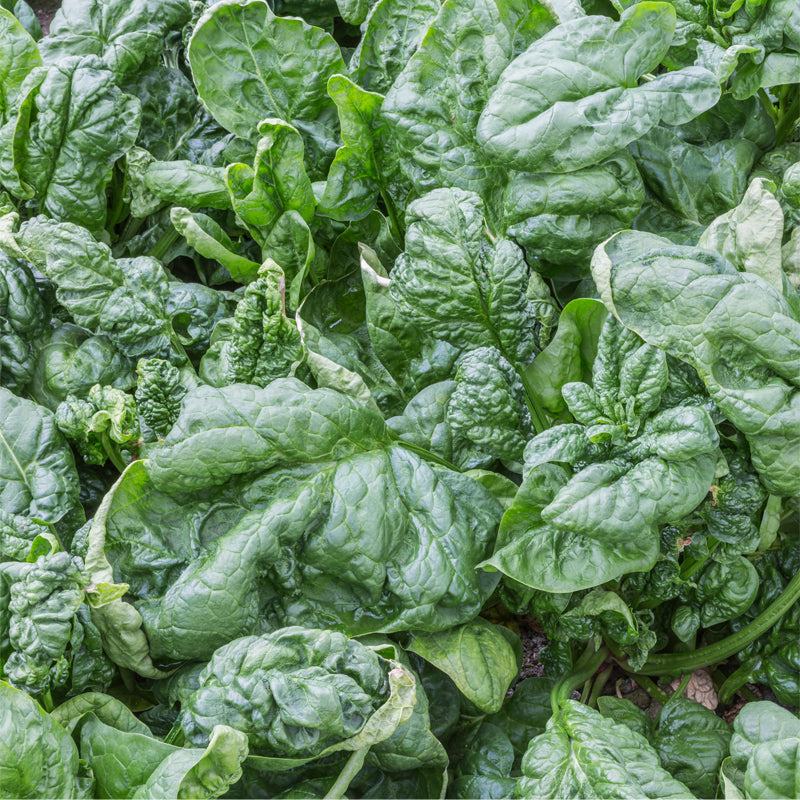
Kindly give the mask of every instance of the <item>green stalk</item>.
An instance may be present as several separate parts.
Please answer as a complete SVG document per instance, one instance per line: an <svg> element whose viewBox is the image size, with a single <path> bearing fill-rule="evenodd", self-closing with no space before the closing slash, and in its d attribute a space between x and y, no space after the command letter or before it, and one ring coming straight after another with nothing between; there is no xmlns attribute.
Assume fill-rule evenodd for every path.
<svg viewBox="0 0 800 800"><path fill-rule="evenodd" d="M656 683L651 680L645 675L639 675L634 673L630 673L634 676L637 683L650 694L651 698L659 703L663 706L670 700L669 696L658 687Z"/></svg>
<svg viewBox="0 0 800 800"><path fill-rule="evenodd" d="M395 207L391 199L385 191L381 190L380 194L386 208L388 217L390 230L399 247L404 247L404 238Z"/></svg>
<svg viewBox="0 0 800 800"><path fill-rule="evenodd" d="M182 747L185 742L185 735L179 720L174 723L174 724L164 739L165 743L178 747Z"/></svg>
<svg viewBox="0 0 800 800"><path fill-rule="evenodd" d="M575 664L571 672L557 681L551 692L551 705L555 714L569 698L572 691L587 682L595 673L609 655L609 650L605 645L595 651L594 642L590 641L585 651Z"/></svg>
<svg viewBox="0 0 800 800"><path fill-rule="evenodd" d="M759 530L760 536L757 548L757 553L762 553L768 550L776 539L781 523L782 497L775 495L770 495L765 506Z"/></svg>
<svg viewBox="0 0 800 800"><path fill-rule="evenodd" d="M746 661L727 677L720 689L718 695L720 703L728 703L735 693L738 690L746 683L753 670L757 668L760 662L759 658L754 658Z"/></svg>
<svg viewBox="0 0 800 800"><path fill-rule="evenodd" d="M170 340L177 353L185 359L185 366L188 366L196 374L194 367L186 352L184 347L177 334L172 330L170 330Z"/></svg>
<svg viewBox="0 0 800 800"><path fill-rule="evenodd" d="M777 123L776 128L776 145L784 144L791 136L800 116L800 93L798 93L787 109L781 111L780 119Z"/></svg>
<svg viewBox="0 0 800 800"><path fill-rule="evenodd" d="M735 655L773 627L782 616L800 600L800 572L798 572L787 585L781 595L750 623L735 634L711 645L686 653L658 654L652 655L638 672L630 672L639 680L639 675L665 675L680 672L689 672L716 664Z"/></svg>
<svg viewBox="0 0 800 800"><path fill-rule="evenodd" d="M122 174L122 180L120 185L118 176L119 172L115 175L114 182L114 194L112 206L108 215L106 225L106 229L110 235L113 235L114 228L120 219L122 210L125 203L125 196L127 189L127 169Z"/></svg>
<svg viewBox="0 0 800 800"><path fill-rule="evenodd" d="M463 472L460 468L443 458L421 447L398 436L390 431L390 434L393 440L404 448L418 455L425 460L432 462L456 472Z"/></svg>
<svg viewBox="0 0 800 800"><path fill-rule="evenodd" d="M687 672L682 678L678 686L669 698L668 702L674 702L682 696L691 680L692 676L692 672Z"/></svg>
<svg viewBox="0 0 800 800"><path fill-rule="evenodd" d="M523 384L525 390L528 407L531 415L533 426L537 434L542 433L550 427L546 420L546 415L539 405L536 395L535 389L525 369L517 370Z"/></svg>
<svg viewBox="0 0 800 800"><path fill-rule="evenodd" d="M43 693L42 698L42 706L45 711L49 713L53 711L54 707L54 703L52 698L51 691L48 689Z"/></svg>
<svg viewBox="0 0 800 800"><path fill-rule="evenodd" d="M126 222L118 241L121 242L127 242L137 234L144 222L144 219L141 219L130 217Z"/></svg>
<svg viewBox="0 0 800 800"><path fill-rule="evenodd" d="M599 674L595 680L588 698L588 705L593 708L597 708L597 701L606 685L613 671L613 665L608 667Z"/></svg>
<svg viewBox="0 0 800 800"><path fill-rule="evenodd" d="M103 449L108 457L120 473L124 472L127 466L124 462L118 449L112 441L111 441L107 431L102 431L100 438Z"/></svg>
<svg viewBox="0 0 800 800"><path fill-rule="evenodd" d="M770 99L764 88L759 88L757 95L762 105L776 125L777 127L778 119L778 113L774 105Z"/></svg>
<svg viewBox="0 0 800 800"><path fill-rule="evenodd" d="M180 237L180 235L174 227L164 232L148 253L148 256L161 260Z"/></svg>
<svg viewBox="0 0 800 800"><path fill-rule="evenodd" d="M325 800L339 800L339 798L343 798L350 784L361 769L370 747L369 746L353 752L331 788L325 796Z"/></svg>
<svg viewBox="0 0 800 800"><path fill-rule="evenodd" d="M719 545L720 543L712 537L708 537L710 541L708 551L704 556L697 558L687 558L681 565L680 576L682 580L688 580L698 572L703 567Z"/></svg>

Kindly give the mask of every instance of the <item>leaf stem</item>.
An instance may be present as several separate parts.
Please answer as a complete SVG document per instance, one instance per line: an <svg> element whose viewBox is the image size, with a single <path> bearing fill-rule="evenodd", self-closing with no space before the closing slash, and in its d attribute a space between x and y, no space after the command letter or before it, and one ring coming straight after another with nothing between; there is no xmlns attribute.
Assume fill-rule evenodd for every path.
<svg viewBox="0 0 800 800"><path fill-rule="evenodd" d="M389 221L390 230L396 242L401 248L404 247L404 236L402 231L394 204L386 191L381 190L380 194L386 208Z"/></svg>
<svg viewBox="0 0 800 800"><path fill-rule="evenodd" d="M546 417L538 402L535 389L525 369L519 369L517 370L525 390L527 402L531 415L533 426L538 435L548 429L550 426L546 421Z"/></svg>
<svg viewBox="0 0 800 800"><path fill-rule="evenodd" d="M613 671L613 665L610 665L600 673L595 680L588 698L588 705L594 708L597 708L597 701L609 679Z"/></svg>
<svg viewBox="0 0 800 800"><path fill-rule="evenodd" d="M741 688L745 684L752 673L760 664L760 659L756 658L751 658L742 663L736 670L727 677L720 688L718 695L719 702L724 704L729 702L735 692Z"/></svg>
<svg viewBox="0 0 800 800"><path fill-rule="evenodd" d="M682 580L687 581L692 577L706 564L708 560L720 544L716 539L709 537L709 542L707 554L697 558L689 557L681 565L680 576Z"/></svg>
<svg viewBox="0 0 800 800"><path fill-rule="evenodd" d="M784 144L791 136L800 116L800 93L798 93L787 109L781 111L780 119L776 126L776 145Z"/></svg>
<svg viewBox="0 0 800 800"><path fill-rule="evenodd" d="M591 639L585 651L574 665L571 672L556 682L551 692L551 705L555 714L569 697L572 691L583 684L591 678L609 655L609 650L605 645L595 650L595 642Z"/></svg>
<svg viewBox="0 0 800 800"><path fill-rule="evenodd" d="M114 229L120 219L122 210L125 203L125 194L127 190L127 170L121 170L118 166L114 182L114 194L112 206L107 217L106 228L109 234L113 236ZM122 178L121 185L118 177L120 170L122 173Z"/></svg>
<svg viewBox="0 0 800 800"><path fill-rule="evenodd" d="M179 241L180 235L174 227L164 232L148 253L148 256L161 260L166 254L175 242Z"/></svg>
<svg viewBox="0 0 800 800"><path fill-rule="evenodd" d="M769 549L777 537L781 522L782 497L771 494L768 499L763 512L759 530L760 537L757 552L761 553Z"/></svg>
<svg viewBox="0 0 800 800"><path fill-rule="evenodd" d="M673 702L681 697L690 683L692 676L692 672L687 672L682 677L677 687L673 693L669 698L668 702Z"/></svg>
<svg viewBox="0 0 800 800"><path fill-rule="evenodd" d="M343 797L349 786L352 781L361 769L370 747L369 746L355 751L354 750L331 788L325 796L324 800L338 800Z"/></svg>
<svg viewBox="0 0 800 800"><path fill-rule="evenodd" d="M713 665L734 656L774 626L781 617L800 600L800 571L789 582L782 593L766 609L747 625L736 633L711 645L686 653L655 654L650 657L639 671L630 673L638 680L640 675L665 675L681 672L688 672Z"/></svg>
<svg viewBox="0 0 800 800"><path fill-rule="evenodd" d="M144 222L144 219L130 217L126 222L122 232L119 238L118 242L127 242L136 235Z"/></svg>
<svg viewBox="0 0 800 800"><path fill-rule="evenodd" d="M456 472L463 472L460 468L443 458L435 454L420 446L401 438L392 432L390 433L394 441L406 449L418 455L425 460L432 462Z"/></svg>
<svg viewBox="0 0 800 800"><path fill-rule="evenodd" d="M778 120L778 113L774 105L770 99L765 89L763 87L758 89L757 95L763 107L777 126Z"/></svg>
<svg viewBox="0 0 800 800"><path fill-rule="evenodd" d="M185 742L185 735L183 729L179 720L174 723L164 739L165 743L178 747L182 747Z"/></svg>
<svg viewBox="0 0 800 800"><path fill-rule="evenodd" d="M639 675L634 673L630 673L634 676L637 683L650 694L651 698L659 703L663 706L670 700L669 696L658 687L657 684L645 675Z"/></svg>
<svg viewBox="0 0 800 800"><path fill-rule="evenodd" d="M127 466L124 462L118 449L112 441L111 441L107 431L102 431L100 437L101 442L103 449L108 457L120 473L124 472Z"/></svg>

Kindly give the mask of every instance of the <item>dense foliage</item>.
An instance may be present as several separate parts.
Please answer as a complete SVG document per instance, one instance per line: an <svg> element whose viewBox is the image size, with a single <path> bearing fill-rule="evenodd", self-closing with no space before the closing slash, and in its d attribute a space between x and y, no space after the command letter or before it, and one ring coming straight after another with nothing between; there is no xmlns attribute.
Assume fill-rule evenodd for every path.
<svg viewBox="0 0 800 800"><path fill-rule="evenodd" d="M800 565L800 5L794 0L646 0L65 0L45 38L25 1L0 0L0 780L2 797L537 797L799 797L800 786ZM682 693L702 667L723 705L758 682L779 701L747 702L732 724ZM547 634L543 676L518 681L523 657L518 620L533 617ZM655 719L606 687L613 669L634 677L663 707Z"/></svg>

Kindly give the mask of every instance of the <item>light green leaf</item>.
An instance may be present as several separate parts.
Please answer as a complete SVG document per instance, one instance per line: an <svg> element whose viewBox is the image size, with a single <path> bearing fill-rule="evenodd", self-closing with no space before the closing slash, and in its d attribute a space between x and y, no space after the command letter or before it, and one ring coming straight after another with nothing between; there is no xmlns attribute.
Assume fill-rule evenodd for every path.
<svg viewBox="0 0 800 800"><path fill-rule="evenodd" d="M71 56L95 55L101 57L110 70L120 79L133 75L142 63L160 55L166 34L171 31L180 29L190 18L190 3L186 0L133 0L129 2L104 2L100 0L64 0L51 24L49 36L42 40L41 48L45 63L56 64Z"/></svg>
<svg viewBox="0 0 800 800"><path fill-rule="evenodd" d="M688 788L670 775L660 764L658 755L645 739L625 726L604 718L595 710L569 699L548 725L547 732L533 739L522 762L522 777L518 780L517 793L524 797L605 797L610 795L655 798L686 798L692 796Z"/></svg>
<svg viewBox="0 0 800 800"><path fill-rule="evenodd" d="M493 713L500 709L508 689L518 672L514 649L496 626L479 617L471 622L450 630L431 634L418 631L411 632L413 637L408 649L416 653L450 676L463 694L484 712Z"/></svg>
<svg viewBox="0 0 800 800"><path fill-rule="evenodd" d="M593 276L607 308L641 337L694 367L719 408L749 439L753 464L771 493L792 495L800 490L800 475L794 467L800 454L800 357L800 323L783 295L759 277L738 271L727 260L712 251L674 245L662 237L636 232L622 232L597 249L592 264Z"/></svg>
<svg viewBox="0 0 800 800"><path fill-rule="evenodd" d="M328 93L337 105L344 147L339 148L329 171L319 210L323 214L342 221L363 219L373 209L379 196L389 197L389 183L396 178L397 162L389 160L387 151L391 150L386 123L380 115L383 99L381 95L365 91L344 75L335 75L328 80Z"/></svg>
<svg viewBox="0 0 800 800"><path fill-rule="evenodd" d="M245 139L256 139L258 122L268 117L281 119L303 131L315 157L327 158L335 146L337 123L335 106L325 90L330 75L347 72L339 47L329 34L298 19L276 17L264 0L223 0L207 10L195 26L188 48L188 56L197 90L204 104L222 126Z"/></svg>
<svg viewBox="0 0 800 800"><path fill-rule="evenodd" d="M696 245L700 248L710 249L719 253L740 270L757 275L780 291L782 290L781 251L784 223L784 215L774 193L774 185L761 178L756 178L751 183L740 204L730 211L717 218L703 233Z"/></svg>
<svg viewBox="0 0 800 800"><path fill-rule="evenodd" d="M19 92L28 73L43 63L35 42L12 13L4 8L0 8L0 126L10 118L17 103Z"/></svg>
<svg viewBox="0 0 800 800"><path fill-rule="evenodd" d="M530 384L543 408L557 418L562 418L569 412L561 391L565 384L575 381L589 382L601 330L608 313L601 301L590 299L576 299L567 304L561 313L556 334L547 346L526 369Z"/></svg>
<svg viewBox="0 0 800 800"><path fill-rule="evenodd" d="M7 513L22 514L44 522L55 523L71 511L77 503L80 487L72 453L64 437L58 430L52 413L33 402L16 396L0 386L0 504Z"/></svg>
<svg viewBox="0 0 800 800"><path fill-rule="evenodd" d="M83 796L77 777L78 769L78 751L70 735L30 697L23 692L0 681L0 698L4 711L0 719L0 785L3 795L8 797L73 798Z"/></svg>
<svg viewBox="0 0 800 800"><path fill-rule="evenodd" d="M179 748L153 738L149 731L118 729L90 714L80 728L80 744L82 756L89 764L97 782L97 791L109 797L154 800L165 797L186 798L217 798L241 777L241 765L248 753L247 739L244 733L223 725L214 728L206 748Z"/></svg>
<svg viewBox="0 0 800 800"><path fill-rule="evenodd" d="M582 17L563 23L537 41L507 67L497 82L477 125L477 139L491 158L523 170L554 172L571 171L596 164L637 139L662 120L673 126L687 121L716 104L721 93L715 75L695 66L661 75L638 86L639 79L658 65L669 48L675 26L675 11L668 3L644 2L626 9L618 23L603 17Z"/></svg>
<svg viewBox="0 0 800 800"><path fill-rule="evenodd" d="M306 172L303 160L303 143L299 133L294 127L278 119L264 119L258 126L259 138L253 169L244 164L232 164L227 167L225 178L235 211L262 246L283 213L296 210L306 223L313 219L316 203L311 183Z"/></svg>
<svg viewBox="0 0 800 800"><path fill-rule="evenodd" d="M260 265L236 253L236 247L222 228L207 215L192 212L185 208L176 207L170 210L170 218L175 229L186 239L187 243L203 256L214 259L227 269L233 279L242 283L248 283L256 279Z"/></svg>

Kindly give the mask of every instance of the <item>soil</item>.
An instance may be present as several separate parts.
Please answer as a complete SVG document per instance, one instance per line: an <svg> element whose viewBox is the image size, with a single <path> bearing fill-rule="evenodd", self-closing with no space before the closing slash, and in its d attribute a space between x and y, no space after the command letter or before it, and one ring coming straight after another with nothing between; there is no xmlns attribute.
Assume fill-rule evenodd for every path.
<svg viewBox="0 0 800 800"><path fill-rule="evenodd" d="M45 35L49 33L50 24L56 12L61 6L61 0L28 0L29 4L33 9Z"/></svg>

